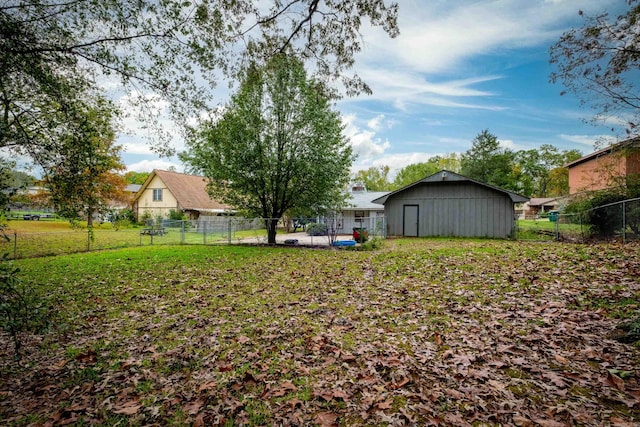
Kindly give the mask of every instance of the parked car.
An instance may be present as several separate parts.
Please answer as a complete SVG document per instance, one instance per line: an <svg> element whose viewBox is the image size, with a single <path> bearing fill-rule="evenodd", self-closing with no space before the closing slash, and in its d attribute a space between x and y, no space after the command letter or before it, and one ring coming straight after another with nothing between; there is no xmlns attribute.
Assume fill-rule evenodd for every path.
<svg viewBox="0 0 640 427"><path fill-rule="evenodd" d="M24 214L23 216L23 220L34 220L39 221L40 219L40 215L36 214Z"/></svg>

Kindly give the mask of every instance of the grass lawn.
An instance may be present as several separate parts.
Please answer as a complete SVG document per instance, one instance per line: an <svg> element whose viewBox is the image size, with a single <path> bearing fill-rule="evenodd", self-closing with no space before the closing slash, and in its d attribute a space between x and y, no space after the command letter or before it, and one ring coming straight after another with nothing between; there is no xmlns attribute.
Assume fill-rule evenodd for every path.
<svg viewBox="0 0 640 427"><path fill-rule="evenodd" d="M24 336L25 355L19 365L12 361L13 353L7 337L0 334L0 417L5 425L256 425L376 426L381 425L636 425L640 420L639 348L607 338L619 319L637 316L640 293L640 248L637 244L596 246L488 240L400 239L387 241L377 252L256 246L155 246L15 261L28 287L47 297L54 308L52 330L43 336Z"/></svg>
<svg viewBox="0 0 640 427"><path fill-rule="evenodd" d="M60 220L45 220L37 221L9 220L5 234L9 235L10 241L0 240L0 254L8 253L11 258L20 259L25 258L66 254L96 250L133 247L146 245L179 244L214 244L227 242L229 237L227 231L199 233L194 229L186 229L184 235L180 228L167 228L165 236L140 236L141 227L133 226L116 230L111 223L94 224L92 239L86 228L86 224L80 224L80 228L72 228L68 221ZM231 236L234 243L245 238L266 238L266 229L233 231Z"/></svg>

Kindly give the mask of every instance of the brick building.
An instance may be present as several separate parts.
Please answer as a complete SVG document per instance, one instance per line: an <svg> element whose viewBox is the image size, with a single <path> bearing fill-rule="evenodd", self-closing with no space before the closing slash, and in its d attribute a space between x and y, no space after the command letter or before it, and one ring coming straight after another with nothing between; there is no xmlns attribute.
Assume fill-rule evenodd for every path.
<svg viewBox="0 0 640 427"><path fill-rule="evenodd" d="M613 186L629 176L640 176L640 138L634 138L608 147L585 156L566 165L569 175L569 194L574 194L586 191L602 190Z"/></svg>

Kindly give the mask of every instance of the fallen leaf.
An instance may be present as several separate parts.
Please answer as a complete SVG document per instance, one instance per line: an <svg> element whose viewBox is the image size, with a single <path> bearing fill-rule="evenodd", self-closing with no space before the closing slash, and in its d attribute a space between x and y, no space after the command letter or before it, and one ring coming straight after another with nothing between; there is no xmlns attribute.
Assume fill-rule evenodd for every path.
<svg viewBox="0 0 640 427"><path fill-rule="evenodd" d="M204 383L198 388L198 392L202 392L202 391L215 388L217 384L216 383L215 381L209 381Z"/></svg>
<svg viewBox="0 0 640 427"><path fill-rule="evenodd" d="M566 424L552 419L540 419L539 418L532 420L537 424L538 424L543 427L566 427Z"/></svg>
<svg viewBox="0 0 640 427"><path fill-rule="evenodd" d="M607 376L607 384L621 391L624 391L625 387L625 383L623 379L614 374L608 373Z"/></svg>
<svg viewBox="0 0 640 427"><path fill-rule="evenodd" d="M513 416L513 422L516 426L521 427L531 427L534 425L532 421L525 417L517 415Z"/></svg>
<svg viewBox="0 0 640 427"><path fill-rule="evenodd" d="M333 427L337 426L338 415L334 413L330 412L322 412L317 414L314 418L314 422L322 427Z"/></svg>
<svg viewBox="0 0 640 427"><path fill-rule="evenodd" d="M113 411L114 413L126 415L134 415L139 411L142 406L138 402L138 398L121 404L113 407Z"/></svg>
<svg viewBox="0 0 640 427"><path fill-rule="evenodd" d="M562 364L568 364L569 362L570 361L566 358L560 355L556 354L554 354L554 357L556 361Z"/></svg>
<svg viewBox="0 0 640 427"><path fill-rule="evenodd" d="M196 417L193 424L193 427L204 427L205 425L204 417L204 413L202 413L197 416Z"/></svg>
<svg viewBox="0 0 640 427"><path fill-rule="evenodd" d="M434 333L434 339L435 343L439 346L441 346L445 343L444 342L442 338L438 332Z"/></svg>
<svg viewBox="0 0 640 427"><path fill-rule="evenodd" d="M183 406L183 410L189 414L194 415L198 413L204 404L205 402L201 399L197 399L196 401L190 402L184 405Z"/></svg>
<svg viewBox="0 0 640 427"><path fill-rule="evenodd" d="M376 405L377 408L382 410L391 408L393 404L393 399L387 399L387 400L382 402L378 402Z"/></svg>

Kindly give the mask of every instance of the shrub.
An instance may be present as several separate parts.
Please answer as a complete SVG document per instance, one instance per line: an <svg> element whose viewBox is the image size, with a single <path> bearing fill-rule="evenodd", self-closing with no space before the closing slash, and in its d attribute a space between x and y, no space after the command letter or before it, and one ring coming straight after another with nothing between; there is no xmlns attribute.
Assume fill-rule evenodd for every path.
<svg viewBox="0 0 640 427"><path fill-rule="evenodd" d="M578 200L568 205L565 211L567 213L579 213L576 216L589 225L591 233L596 236L604 237L611 236L622 230L623 220L622 204L615 204L626 199L626 195L620 192L608 190L594 193L589 197Z"/></svg>
<svg viewBox="0 0 640 427"><path fill-rule="evenodd" d="M307 234L311 236L322 236L327 235L328 229L327 231L327 227L325 224L317 223L312 223L307 225L306 230Z"/></svg>
<svg viewBox="0 0 640 427"><path fill-rule="evenodd" d="M362 243L358 249L358 250L367 251L371 251L379 249L383 247L384 245L384 239L378 237L374 237L369 240Z"/></svg>
<svg viewBox="0 0 640 427"><path fill-rule="evenodd" d="M180 221L185 219L185 215L183 211L171 209L169 212L169 220L176 221Z"/></svg>
<svg viewBox="0 0 640 427"><path fill-rule="evenodd" d="M21 341L20 332L40 332L49 326L48 311L43 299L38 296L32 291L22 287L18 276L19 270L12 265L5 255L0 262L0 326L10 335L14 345L14 360L20 360Z"/></svg>

